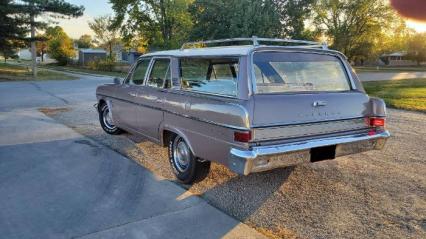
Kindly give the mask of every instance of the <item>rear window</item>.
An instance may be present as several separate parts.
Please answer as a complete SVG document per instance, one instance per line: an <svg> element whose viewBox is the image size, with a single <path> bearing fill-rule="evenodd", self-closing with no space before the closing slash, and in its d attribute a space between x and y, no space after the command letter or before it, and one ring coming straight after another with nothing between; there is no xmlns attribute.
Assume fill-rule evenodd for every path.
<svg viewBox="0 0 426 239"><path fill-rule="evenodd" d="M238 58L181 58L180 62L181 82L182 88L186 90L211 94L217 94L231 96L236 96L237 92L238 61Z"/></svg>
<svg viewBox="0 0 426 239"><path fill-rule="evenodd" d="M349 81L342 62L336 56L308 53L294 53L272 52L260 52L254 54L253 59L256 82L256 93L276 93L297 92L334 91L346 91L350 90Z"/></svg>

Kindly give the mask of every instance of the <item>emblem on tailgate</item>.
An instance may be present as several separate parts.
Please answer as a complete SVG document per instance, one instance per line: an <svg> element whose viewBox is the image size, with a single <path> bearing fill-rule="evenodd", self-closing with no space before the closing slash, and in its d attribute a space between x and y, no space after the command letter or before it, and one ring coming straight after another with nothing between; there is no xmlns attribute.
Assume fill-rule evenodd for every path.
<svg viewBox="0 0 426 239"><path fill-rule="evenodd" d="M326 106L327 104L327 102L325 101L314 101L312 104L313 107Z"/></svg>

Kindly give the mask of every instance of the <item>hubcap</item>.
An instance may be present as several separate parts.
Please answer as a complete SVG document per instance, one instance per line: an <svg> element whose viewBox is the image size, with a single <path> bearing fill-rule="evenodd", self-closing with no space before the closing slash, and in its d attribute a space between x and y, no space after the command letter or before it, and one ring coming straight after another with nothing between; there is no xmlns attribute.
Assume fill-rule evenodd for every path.
<svg viewBox="0 0 426 239"><path fill-rule="evenodd" d="M109 109L107 105L105 105L102 111L102 116L103 122L106 127L111 130L114 130L116 127L113 122Z"/></svg>
<svg viewBox="0 0 426 239"><path fill-rule="evenodd" d="M190 151L186 143L180 138L176 138L178 139L174 141L173 154L173 158L175 162L176 167L178 171L183 172L188 168L190 160Z"/></svg>

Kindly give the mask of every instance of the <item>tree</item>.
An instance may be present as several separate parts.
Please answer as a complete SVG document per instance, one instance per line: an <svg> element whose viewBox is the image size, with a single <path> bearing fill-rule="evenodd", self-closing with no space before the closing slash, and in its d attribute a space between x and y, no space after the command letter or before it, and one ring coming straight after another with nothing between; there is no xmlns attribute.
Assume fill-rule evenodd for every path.
<svg viewBox="0 0 426 239"><path fill-rule="evenodd" d="M313 22L317 29L326 35L332 43L331 47L342 52L347 55L349 59L353 60L357 58L364 58L368 57L368 53L371 52L375 42L383 35L381 34L390 28L390 24L395 18L395 14L385 0L318 0L314 8L314 20Z"/></svg>
<svg viewBox="0 0 426 239"><path fill-rule="evenodd" d="M85 35L82 35L79 39L75 41L79 49L80 48L92 48L93 46L92 40L93 41L91 36L87 34L83 34Z"/></svg>
<svg viewBox="0 0 426 239"><path fill-rule="evenodd" d="M4 58L5 62L9 58L15 57L16 53L16 49L19 47L24 47L25 43L24 41L28 32L25 26L27 20L23 14L23 11L15 4L13 0L0 0L0 52Z"/></svg>
<svg viewBox="0 0 426 239"><path fill-rule="evenodd" d="M48 52L51 57L57 61L59 65L66 65L71 57L75 57L75 52L73 42L63 30L61 27L57 26L55 27L50 27L46 29L46 35L48 39L47 46Z"/></svg>
<svg viewBox="0 0 426 239"><path fill-rule="evenodd" d="M281 28L280 35L282 37L287 37L297 39L308 39L312 38L311 33L305 29L305 21L310 18L310 13L312 10L314 0L275 0L280 17L280 24Z"/></svg>
<svg viewBox="0 0 426 239"><path fill-rule="evenodd" d="M16 0L12 1L14 6L23 14L27 17L27 21L24 26L28 26L31 30L31 38L29 39L31 43L32 61L32 69L33 75L35 78L37 74L36 69L36 43L37 39L35 35L37 29L41 29L46 28L52 17L53 18L78 17L83 15L84 7L71 4L63 0Z"/></svg>
<svg viewBox="0 0 426 239"><path fill-rule="evenodd" d="M38 35L37 37L38 41L36 43L36 50L37 56L39 56L41 57L41 61L44 62L44 57L47 52L48 46L47 42L48 40L46 36L47 35Z"/></svg>
<svg viewBox="0 0 426 239"><path fill-rule="evenodd" d="M426 33L416 33L408 42L408 57L413 60L417 62L419 66L421 62L425 62L426 60Z"/></svg>
<svg viewBox="0 0 426 239"><path fill-rule="evenodd" d="M148 44L151 48L174 48L178 46L183 42L187 40L191 27L191 17L188 11L188 7L192 0L128 0L124 1L120 0L110 0L113 9L115 13L114 26L120 27L125 43L135 37L142 37L147 40Z"/></svg>
<svg viewBox="0 0 426 239"><path fill-rule="evenodd" d="M259 1L247 0L221 0L213 1L197 0L189 7L193 17L193 23L194 27L191 34L191 38L195 40L204 39L213 39L237 37L250 37L254 35L265 37L276 37L280 36L282 29L280 21L280 13L278 10L278 5L272 0Z"/></svg>
<svg viewBox="0 0 426 239"><path fill-rule="evenodd" d="M102 46L103 47L109 50L109 55L112 59L113 55L113 45L119 42L118 28L113 25L113 20L111 16L107 15L95 18L92 22L89 22L89 26L95 34L95 36L97 40Z"/></svg>
<svg viewBox="0 0 426 239"><path fill-rule="evenodd" d="M0 45L0 52L4 59L4 62L7 62L7 59L12 59L17 58L17 48L22 47L26 44L25 43L21 41L13 40L6 40L1 42L3 43L1 44Z"/></svg>

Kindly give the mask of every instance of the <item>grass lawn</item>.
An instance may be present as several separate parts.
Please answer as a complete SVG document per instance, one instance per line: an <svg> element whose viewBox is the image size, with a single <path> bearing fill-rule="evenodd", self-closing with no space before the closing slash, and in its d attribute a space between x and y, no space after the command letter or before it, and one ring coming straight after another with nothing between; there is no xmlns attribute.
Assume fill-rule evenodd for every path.
<svg viewBox="0 0 426 239"><path fill-rule="evenodd" d="M354 67L357 72L425 72L426 70L426 66L420 66L400 67L384 66L376 67L370 66L366 66L364 67Z"/></svg>
<svg viewBox="0 0 426 239"><path fill-rule="evenodd" d="M368 94L370 95L379 97L385 100L387 106L395 108L425 112L426 112L426 77L421 79L416 79L394 80L383 81L363 82L363 84Z"/></svg>
<svg viewBox="0 0 426 239"><path fill-rule="evenodd" d="M0 63L0 81L12 81L35 80L72 80L77 78L72 76L66 75L58 72L54 72L43 69L38 69L38 75L37 79L33 79L32 74L30 68L22 66L13 65L5 63Z"/></svg>
<svg viewBox="0 0 426 239"><path fill-rule="evenodd" d="M124 78L127 74L128 73L116 72L100 71L92 70L80 67L74 66L61 66L51 65L47 65L42 67L58 70L61 70L74 72L79 73L77 72L93 74L110 76Z"/></svg>

